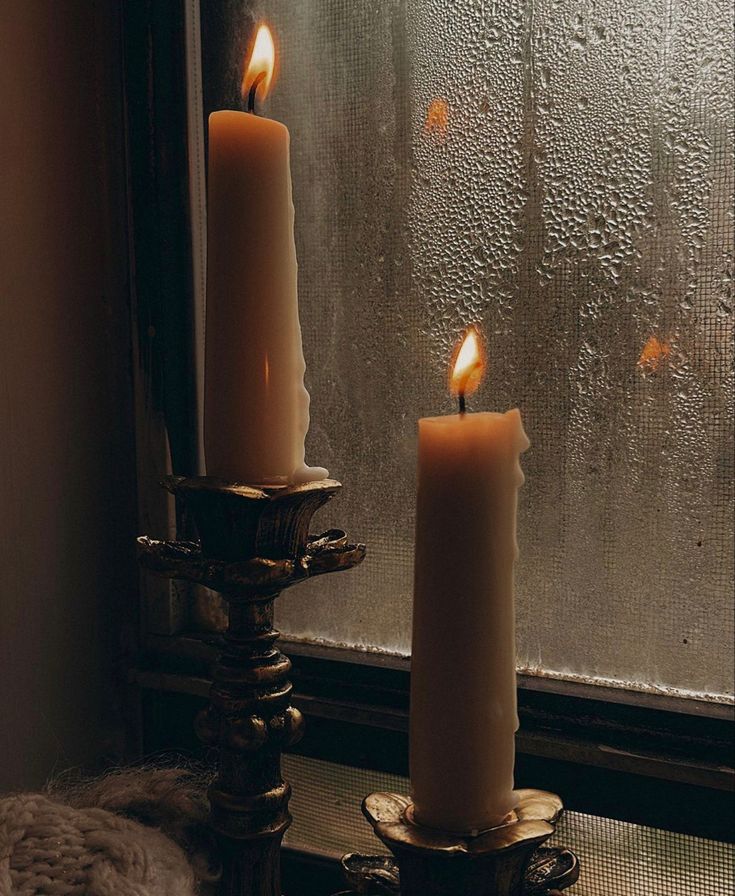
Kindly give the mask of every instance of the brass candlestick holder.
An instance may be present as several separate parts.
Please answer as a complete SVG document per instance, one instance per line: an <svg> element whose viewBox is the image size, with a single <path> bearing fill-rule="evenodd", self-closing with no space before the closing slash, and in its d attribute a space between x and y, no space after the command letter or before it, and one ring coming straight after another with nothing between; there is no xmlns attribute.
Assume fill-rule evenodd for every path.
<svg viewBox="0 0 735 896"><path fill-rule="evenodd" d="M217 774L209 792L212 826L219 839L222 865L221 896L280 896L280 843L291 820L288 810L290 787L281 777L281 749L298 741L304 731L302 714L288 704L292 688L288 680L291 662L274 644L280 635L273 627L274 601L283 590L309 577L352 568L364 560L365 545L349 543L344 532L332 529L317 537L307 534L313 514L342 488L339 482L327 480L280 488L257 488L204 477L190 478L168 477L162 485L185 502L194 517L201 542L163 542L144 537L137 539L141 566L164 576L188 580L221 593L228 605L228 626L214 671L209 706L196 718L197 733L204 743L218 748Z"/></svg>
<svg viewBox="0 0 735 896"><path fill-rule="evenodd" d="M573 853L563 848L548 848L540 845L553 834L555 824L562 812L562 801L554 794L536 790L519 790L519 804L503 824L473 836L445 833L420 826L413 818L413 804L408 796L390 793L373 793L363 801L363 811L378 837L392 852L393 856L365 856L350 854L343 858L344 873L355 894L399 894L403 896L551 896L572 885L579 877L579 864Z"/></svg>

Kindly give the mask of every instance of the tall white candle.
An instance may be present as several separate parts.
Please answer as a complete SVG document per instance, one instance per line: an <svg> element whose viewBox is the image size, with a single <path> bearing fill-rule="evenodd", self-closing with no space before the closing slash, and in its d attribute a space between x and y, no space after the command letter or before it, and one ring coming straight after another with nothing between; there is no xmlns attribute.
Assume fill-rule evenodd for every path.
<svg viewBox="0 0 735 896"><path fill-rule="evenodd" d="M516 531L517 490L524 481L518 455L529 446L517 408L506 413L468 413L419 420L418 482L411 680L410 738L410 770L415 819L428 827L460 833L480 831L499 824L516 804L513 788L514 740L518 725L516 697L513 569L517 554Z"/></svg>
<svg viewBox="0 0 735 896"><path fill-rule="evenodd" d="M296 255L293 230L294 218L289 160L289 133L284 124L247 112L225 110L212 113L209 120L207 283L204 435L207 474L252 484L275 485L324 478L327 470L307 467L304 462L304 441L309 423L309 397L303 382L305 368L298 311ZM253 96L263 97L270 83L274 53L270 33L260 28L243 84L246 93L255 85Z"/></svg>

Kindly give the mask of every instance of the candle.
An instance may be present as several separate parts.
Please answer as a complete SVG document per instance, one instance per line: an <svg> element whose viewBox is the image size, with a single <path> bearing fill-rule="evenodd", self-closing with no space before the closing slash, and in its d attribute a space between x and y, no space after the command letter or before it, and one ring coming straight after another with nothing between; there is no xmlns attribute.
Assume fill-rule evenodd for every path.
<svg viewBox="0 0 735 896"><path fill-rule="evenodd" d="M514 740L518 726L516 696L513 572L517 554L516 531L517 488L524 482L518 455L529 446L517 408L506 413L467 413L419 420L418 483L411 679L410 770L415 820L426 826L456 833L473 833L500 824L517 802L513 790ZM473 327L467 334L452 368L451 387L463 410L465 397L477 388L484 366L480 336Z"/></svg>
<svg viewBox="0 0 735 896"><path fill-rule="evenodd" d="M275 59L274 43L266 26L260 26L243 80L243 95L248 97L249 112L225 110L212 113L209 119L206 342L204 436L207 473L227 480L264 485L281 485L326 477L327 470L307 467L304 462L304 441L309 423L309 396L303 382L305 368L298 313L296 256L293 229L294 218L289 159L289 132L283 124L254 114L256 100L266 96L271 85Z"/></svg>

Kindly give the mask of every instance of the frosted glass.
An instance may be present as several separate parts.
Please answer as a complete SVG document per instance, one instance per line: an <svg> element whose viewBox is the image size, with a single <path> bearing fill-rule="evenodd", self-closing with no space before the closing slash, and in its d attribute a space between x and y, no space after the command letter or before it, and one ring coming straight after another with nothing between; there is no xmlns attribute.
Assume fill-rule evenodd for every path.
<svg viewBox="0 0 735 896"><path fill-rule="evenodd" d="M368 544L369 556L361 569L302 585L279 601L279 626L293 636L403 653L410 649L416 418L454 410L446 391L446 367L453 342L466 323L480 321L487 337L491 370L470 409L520 408L533 446L523 459L527 480L521 494L517 588L519 668L538 673L725 698L732 693L733 430L732 421L733 66L730 4L724 0L540 0L268 1L247 8L235 3L215 22L203 8L205 110L236 104L240 59L253 19L265 14L280 37L281 72L267 111L291 128L301 316L313 416L306 456L344 482L344 494L322 514L323 526L340 525Z"/></svg>

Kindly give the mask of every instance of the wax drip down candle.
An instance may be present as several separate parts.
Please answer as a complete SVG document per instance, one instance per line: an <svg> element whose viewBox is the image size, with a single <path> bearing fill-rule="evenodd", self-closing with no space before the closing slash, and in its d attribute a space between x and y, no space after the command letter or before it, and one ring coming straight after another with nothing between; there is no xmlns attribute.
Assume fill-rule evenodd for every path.
<svg viewBox="0 0 735 896"><path fill-rule="evenodd" d="M309 424L309 396L304 386L305 365L298 312L297 273L288 130L283 124L256 114L256 104L264 99L272 85L276 50L268 27L259 26L241 84L248 111L224 110L211 113L209 121L204 445L208 475L255 485L284 485L326 478L327 470L305 465L304 442Z"/></svg>
<svg viewBox="0 0 735 896"><path fill-rule="evenodd" d="M518 726L516 692L514 602L514 566L517 554L516 531L517 492L523 481L518 455L529 446L517 408L504 413L466 413L465 398L477 388L485 368L482 340L478 329L471 327L455 353L449 387L459 400L460 414L419 420L418 480L411 674L410 737L410 774L415 821L428 827L455 833L476 833L501 823L517 803L513 789L514 741Z"/></svg>

